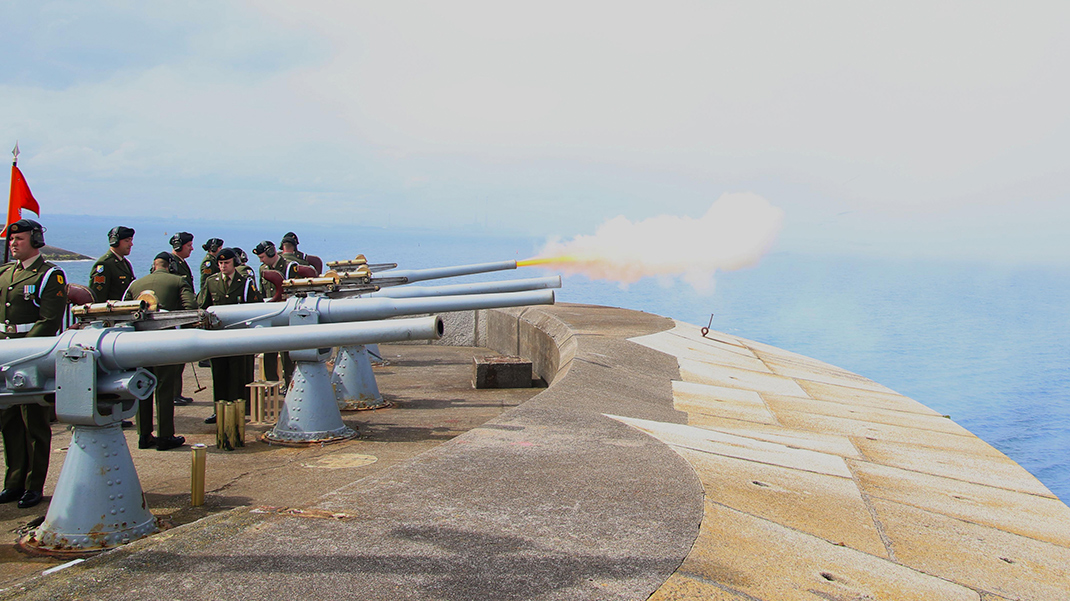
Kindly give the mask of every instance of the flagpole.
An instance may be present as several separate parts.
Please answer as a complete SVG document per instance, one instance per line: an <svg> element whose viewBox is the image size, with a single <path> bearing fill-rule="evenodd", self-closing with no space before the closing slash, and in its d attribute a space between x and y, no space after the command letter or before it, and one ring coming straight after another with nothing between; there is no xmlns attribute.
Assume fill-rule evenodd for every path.
<svg viewBox="0 0 1070 601"><path fill-rule="evenodd" d="M14 199L14 186L15 170L17 167L17 158L19 154L18 142L17 140L15 146L12 152L13 156L11 179L11 185L9 191L9 205L7 215L5 218L5 224L3 232L4 236L4 257L3 261L6 265L9 259L9 253L8 234L7 229L10 224L6 222L10 220L11 204Z"/></svg>

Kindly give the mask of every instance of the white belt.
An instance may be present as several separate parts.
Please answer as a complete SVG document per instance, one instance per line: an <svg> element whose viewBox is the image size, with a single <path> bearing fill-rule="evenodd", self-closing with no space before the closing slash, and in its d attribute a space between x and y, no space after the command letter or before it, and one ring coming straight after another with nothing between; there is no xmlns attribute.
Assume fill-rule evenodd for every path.
<svg viewBox="0 0 1070 601"><path fill-rule="evenodd" d="M4 324L4 331L9 334L16 333L27 333L37 324L33 323L26 324Z"/></svg>

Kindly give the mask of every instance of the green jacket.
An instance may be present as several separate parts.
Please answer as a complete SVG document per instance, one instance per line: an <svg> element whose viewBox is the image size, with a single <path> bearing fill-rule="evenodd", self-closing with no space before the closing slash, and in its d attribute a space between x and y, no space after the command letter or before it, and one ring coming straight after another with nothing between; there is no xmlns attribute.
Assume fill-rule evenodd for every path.
<svg viewBox="0 0 1070 601"><path fill-rule="evenodd" d="M301 265L310 266L311 264L306 258L305 254L299 251L295 251L294 253L281 253L282 257L290 261Z"/></svg>
<svg viewBox="0 0 1070 601"><path fill-rule="evenodd" d="M215 305L239 304L243 303L262 302L263 298L254 283L252 278L246 276L239 272L236 272L229 286L224 283L223 274L218 273L208 278L198 297L198 306L203 309Z"/></svg>
<svg viewBox="0 0 1070 601"><path fill-rule="evenodd" d="M151 291L156 296L159 308L169 311L184 310L193 310L198 308L197 299L190 284L185 278L160 269L153 272L134 281L127 290L124 296L124 300L133 300L144 291Z"/></svg>
<svg viewBox="0 0 1070 601"><path fill-rule="evenodd" d="M186 261L173 252L172 252L170 257L171 273L178 275L187 281L192 290L194 282L191 269Z"/></svg>
<svg viewBox="0 0 1070 601"><path fill-rule="evenodd" d="M218 264L215 256L208 252L200 264L200 290L204 288L207 278L219 272Z"/></svg>
<svg viewBox="0 0 1070 601"><path fill-rule="evenodd" d="M55 335L60 329L67 303L66 282L64 272L53 264L44 260L39 254L29 268L16 271L18 261L5 264L0 270L0 323L4 324L0 337L41 337Z"/></svg>
<svg viewBox="0 0 1070 601"><path fill-rule="evenodd" d="M121 300L126 290L135 278L131 263L124 257L119 256L110 250L106 254L98 259L91 269L89 287L94 297L95 302L103 302L107 300Z"/></svg>
<svg viewBox="0 0 1070 601"><path fill-rule="evenodd" d="M267 271L271 270L279 272L282 276L283 280L291 279L296 277L296 269L297 263L289 260L284 256L280 255L278 260L272 268L266 264L262 263L259 268L261 288L264 297L268 299L275 297L275 288L272 283L263 278L263 274Z"/></svg>

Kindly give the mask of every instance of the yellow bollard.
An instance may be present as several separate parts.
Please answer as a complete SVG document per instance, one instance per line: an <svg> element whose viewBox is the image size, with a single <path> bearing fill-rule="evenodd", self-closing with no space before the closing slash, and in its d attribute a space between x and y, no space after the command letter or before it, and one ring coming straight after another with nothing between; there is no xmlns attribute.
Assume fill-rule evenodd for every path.
<svg viewBox="0 0 1070 601"><path fill-rule="evenodd" d="M206 463L206 445L198 443L191 446L192 455L191 476L191 507L197 507L204 504Z"/></svg>
<svg viewBox="0 0 1070 601"><path fill-rule="evenodd" d="M235 426L238 446L244 446L246 421L245 419L246 415L245 409L246 405L246 401L244 399L235 400Z"/></svg>

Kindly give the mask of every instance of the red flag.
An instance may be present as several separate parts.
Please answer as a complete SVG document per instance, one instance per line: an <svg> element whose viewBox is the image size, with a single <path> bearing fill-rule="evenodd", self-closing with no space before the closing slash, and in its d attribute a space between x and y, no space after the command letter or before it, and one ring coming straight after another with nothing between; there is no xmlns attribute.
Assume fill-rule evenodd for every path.
<svg viewBox="0 0 1070 601"><path fill-rule="evenodd" d="M12 164L8 217L4 228L6 232L6 226L20 219L22 209L29 209L39 216L40 212L38 203L33 196L21 172L16 165Z"/></svg>

